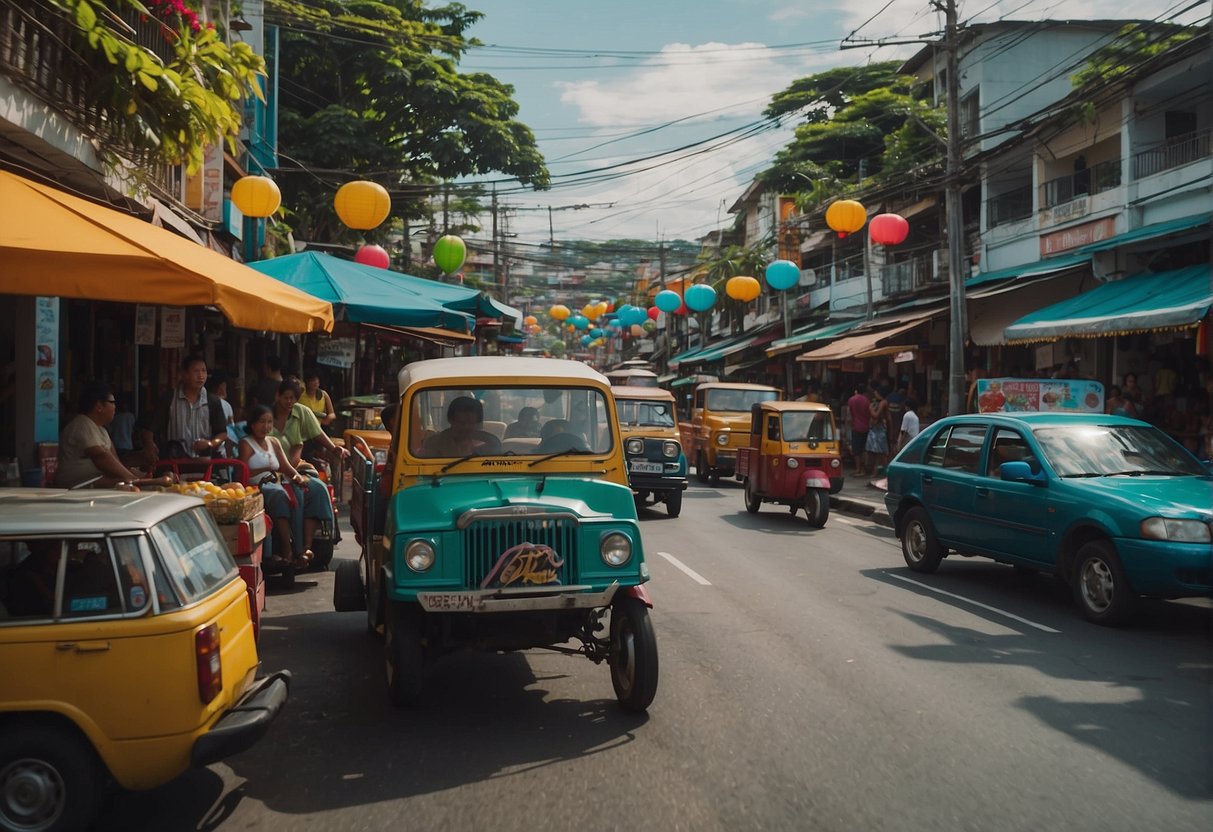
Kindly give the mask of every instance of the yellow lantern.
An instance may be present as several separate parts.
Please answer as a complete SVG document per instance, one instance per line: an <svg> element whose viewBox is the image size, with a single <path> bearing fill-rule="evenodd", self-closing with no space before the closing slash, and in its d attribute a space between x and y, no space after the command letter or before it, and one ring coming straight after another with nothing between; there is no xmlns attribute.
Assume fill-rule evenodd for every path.
<svg viewBox="0 0 1213 832"><path fill-rule="evenodd" d="M566 320L571 314L569 309L565 306L561 304L553 305L549 310L549 314L554 320L561 321Z"/></svg>
<svg viewBox="0 0 1213 832"><path fill-rule="evenodd" d="M334 199L334 206L341 221L351 229L368 230L376 228L387 218L391 207L391 201L386 189L376 183L368 181L355 181L343 185L338 191Z"/></svg>
<svg viewBox="0 0 1213 832"><path fill-rule="evenodd" d="M244 216L252 218L265 218L273 215L281 205L281 193L275 182L267 177L249 175L237 180L231 188L231 201Z"/></svg>
<svg viewBox="0 0 1213 832"><path fill-rule="evenodd" d="M597 319L600 315L599 309L597 304L587 304L581 311L582 313L588 320L593 321Z"/></svg>
<svg viewBox="0 0 1213 832"><path fill-rule="evenodd" d="M860 230L867 223L866 210L862 204L853 200L839 200L834 202L826 209L826 224L833 230L837 232L840 238Z"/></svg>
<svg viewBox="0 0 1213 832"><path fill-rule="evenodd" d="M751 302L761 294L761 285L755 278L748 276L734 276L727 281L725 289L729 298L743 302Z"/></svg>
<svg viewBox="0 0 1213 832"><path fill-rule="evenodd" d="M538 323L538 319L533 315L529 315L524 318L524 323L528 326L532 326Z"/></svg>
<svg viewBox="0 0 1213 832"><path fill-rule="evenodd" d="M604 301L600 301L597 305L598 318L605 314L609 311L609 306L608 302Z"/></svg>

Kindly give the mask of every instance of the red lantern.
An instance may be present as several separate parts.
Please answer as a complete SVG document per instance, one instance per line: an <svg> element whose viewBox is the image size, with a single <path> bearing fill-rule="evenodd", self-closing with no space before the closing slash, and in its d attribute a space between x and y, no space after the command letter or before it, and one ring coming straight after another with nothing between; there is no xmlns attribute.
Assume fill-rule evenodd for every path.
<svg viewBox="0 0 1213 832"><path fill-rule="evenodd" d="M873 242L879 244L888 246L901 244L908 237L909 225L906 219L899 215L890 213L884 213L872 218L869 224L869 233Z"/></svg>
<svg viewBox="0 0 1213 832"><path fill-rule="evenodd" d="M684 301L677 310L676 309L674 314L686 316L690 312L689 308Z"/></svg>
<svg viewBox="0 0 1213 832"><path fill-rule="evenodd" d="M654 321L658 320L660 314L660 310L657 306L653 306L648 309L648 317Z"/></svg>
<svg viewBox="0 0 1213 832"><path fill-rule="evenodd" d="M367 245L359 248L354 255L355 262L364 265L387 269L390 265L390 257L387 251L378 245Z"/></svg>

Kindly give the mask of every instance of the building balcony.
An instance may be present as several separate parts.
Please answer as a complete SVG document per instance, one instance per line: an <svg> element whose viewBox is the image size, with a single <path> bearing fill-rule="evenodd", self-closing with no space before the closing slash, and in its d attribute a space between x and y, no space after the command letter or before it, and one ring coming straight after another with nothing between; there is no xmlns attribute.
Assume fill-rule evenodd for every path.
<svg viewBox="0 0 1213 832"><path fill-rule="evenodd" d="M992 197L987 200L987 223L989 228L993 228L999 225L1030 218L1033 212L1032 186L1028 184L1004 192Z"/></svg>
<svg viewBox="0 0 1213 832"><path fill-rule="evenodd" d="M1213 154L1213 130L1203 130L1184 135L1153 146L1133 154L1133 176L1135 180L1144 178L1206 158Z"/></svg>
<svg viewBox="0 0 1213 832"><path fill-rule="evenodd" d="M948 249L938 249L927 254L906 261L888 264L880 267L880 277L884 297L890 297L915 293L929 286L947 284L948 280Z"/></svg>
<svg viewBox="0 0 1213 832"><path fill-rule="evenodd" d="M1068 202L1078 197L1102 193L1120 187L1122 160L1112 159L1097 164L1090 168L1077 171L1072 174L1047 181L1041 187L1041 209L1045 210Z"/></svg>

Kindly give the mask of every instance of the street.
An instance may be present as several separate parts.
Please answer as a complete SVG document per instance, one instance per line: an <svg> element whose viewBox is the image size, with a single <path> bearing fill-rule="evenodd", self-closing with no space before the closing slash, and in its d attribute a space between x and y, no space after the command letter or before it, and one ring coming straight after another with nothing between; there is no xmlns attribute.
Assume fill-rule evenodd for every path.
<svg viewBox="0 0 1213 832"><path fill-rule="evenodd" d="M739 485L727 480L716 487L692 484L679 519L668 519L662 507L641 512L661 664L660 688L647 716L627 715L616 706L607 669L579 657L545 653L450 656L434 666L421 708L392 710L384 689L381 642L367 634L364 614L332 612L332 572L301 576L289 595L272 588L260 646L264 667L294 673L290 702L265 739L245 754L147 793L116 795L98 825L98 830L378 829L533 829L1113 830L1213 828L1210 605L1200 602L1145 602L1136 624L1118 631L1087 624L1074 609L1067 589L1049 577L1018 578L1010 568L982 560L949 559L933 577L908 572L891 531L865 518L835 512L820 532L776 506L746 514ZM352 534L346 535L337 557L356 557Z"/></svg>

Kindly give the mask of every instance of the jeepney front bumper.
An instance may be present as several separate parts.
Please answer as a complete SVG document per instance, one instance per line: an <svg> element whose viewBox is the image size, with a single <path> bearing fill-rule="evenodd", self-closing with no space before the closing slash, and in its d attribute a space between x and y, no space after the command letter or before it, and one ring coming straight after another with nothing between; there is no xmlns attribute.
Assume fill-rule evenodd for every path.
<svg viewBox="0 0 1213 832"><path fill-rule="evenodd" d="M590 585L554 585L534 587L500 588L465 591L418 591L416 600L426 612L443 613L487 613L587 609L609 606L619 586L616 580L602 592L593 592Z"/></svg>

